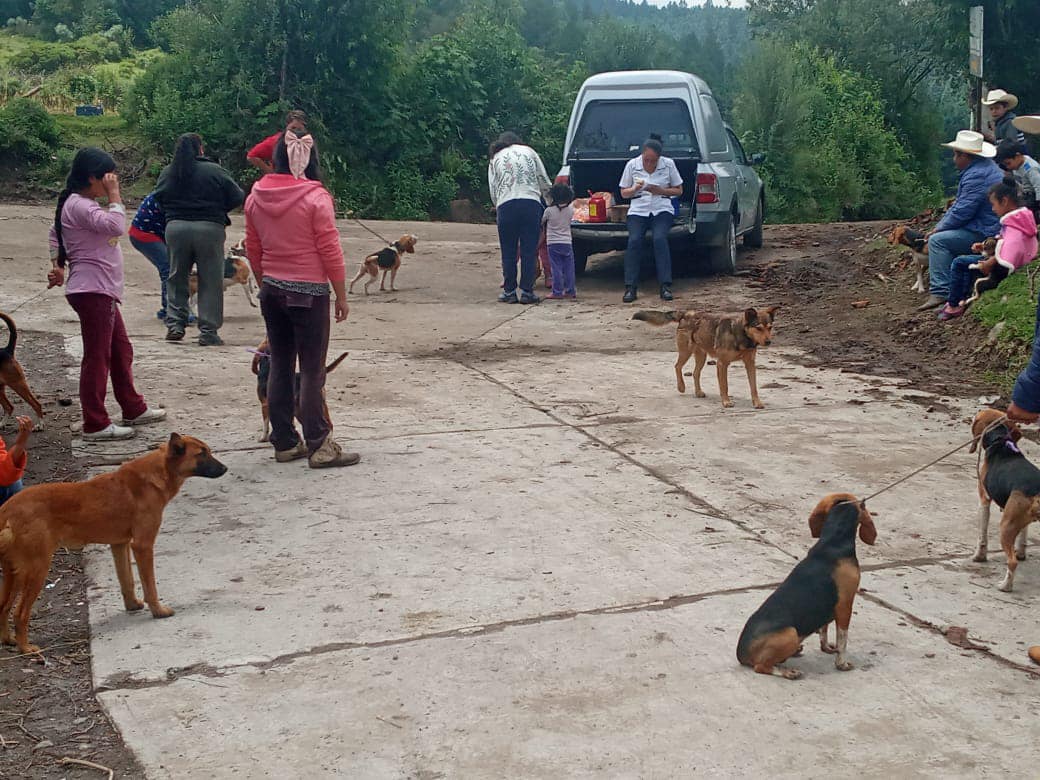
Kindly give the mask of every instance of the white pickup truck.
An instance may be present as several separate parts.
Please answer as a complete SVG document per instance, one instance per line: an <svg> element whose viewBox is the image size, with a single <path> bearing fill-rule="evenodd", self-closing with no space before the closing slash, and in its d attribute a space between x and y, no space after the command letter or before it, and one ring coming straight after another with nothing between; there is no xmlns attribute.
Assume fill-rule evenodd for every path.
<svg viewBox="0 0 1040 780"><path fill-rule="evenodd" d="M641 152L641 144L652 132L663 138L664 154L674 160L684 180L684 191L670 236L680 257L695 247L705 247L712 272L731 275L736 269L737 237L742 237L746 246L761 247L766 200L763 183L752 166L763 159L760 154L748 159L734 132L724 123L710 88L698 76L676 71L626 71L597 74L585 81L576 98L565 140L563 165L555 180L569 184L581 198L591 191L610 191L616 203L623 203L618 184L627 161ZM576 269L583 272L589 255L625 248L628 238L627 227L620 223L573 223L572 230Z"/></svg>

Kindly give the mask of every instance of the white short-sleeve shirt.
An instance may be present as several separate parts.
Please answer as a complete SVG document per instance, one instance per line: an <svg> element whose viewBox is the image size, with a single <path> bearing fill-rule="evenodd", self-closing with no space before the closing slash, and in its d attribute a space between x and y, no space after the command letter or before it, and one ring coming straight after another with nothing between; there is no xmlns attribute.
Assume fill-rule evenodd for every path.
<svg viewBox="0 0 1040 780"><path fill-rule="evenodd" d="M642 153L627 163L620 182L621 189L635 186L636 179L643 182L643 187L633 195L628 214L632 216L647 216L673 211L671 197L651 194L645 191L645 187L652 184L661 187L674 187L682 185L683 181L673 160L664 156L659 157L655 171L651 174L644 169Z"/></svg>

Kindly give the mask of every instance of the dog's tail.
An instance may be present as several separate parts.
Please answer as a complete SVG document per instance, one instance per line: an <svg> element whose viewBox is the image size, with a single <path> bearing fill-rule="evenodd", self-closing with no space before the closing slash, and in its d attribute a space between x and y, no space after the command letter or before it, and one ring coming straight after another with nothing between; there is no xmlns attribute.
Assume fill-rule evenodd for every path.
<svg viewBox="0 0 1040 780"><path fill-rule="evenodd" d="M15 323L11 317L0 311L0 318L6 325L9 331L9 341L7 345L6 350L9 354L13 355L16 347L17 339L17 329Z"/></svg>
<svg viewBox="0 0 1040 780"><path fill-rule="evenodd" d="M682 319L684 312L675 310L667 311L656 311L642 310L636 312L631 319L643 321L655 326L663 326L673 322L678 322Z"/></svg>
<svg viewBox="0 0 1040 780"><path fill-rule="evenodd" d="M339 365L349 354L349 352L344 352L336 358L333 362L326 366L326 373L330 373L336 369Z"/></svg>

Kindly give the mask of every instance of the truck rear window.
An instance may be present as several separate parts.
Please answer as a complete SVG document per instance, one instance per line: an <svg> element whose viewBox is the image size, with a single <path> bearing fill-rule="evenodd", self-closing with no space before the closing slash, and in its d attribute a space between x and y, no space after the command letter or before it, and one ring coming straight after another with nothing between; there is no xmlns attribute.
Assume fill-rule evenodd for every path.
<svg viewBox="0 0 1040 780"><path fill-rule="evenodd" d="M661 136L666 156L699 157L699 151L688 106L679 99L663 100L638 100L592 101L584 108L570 151L570 157L616 157L631 158L651 133Z"/></svg>

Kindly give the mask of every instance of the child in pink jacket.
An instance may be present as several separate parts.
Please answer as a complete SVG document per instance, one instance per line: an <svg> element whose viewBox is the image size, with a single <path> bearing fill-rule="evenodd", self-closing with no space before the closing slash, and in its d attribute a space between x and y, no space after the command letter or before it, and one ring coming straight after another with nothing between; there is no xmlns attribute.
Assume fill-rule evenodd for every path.
<svg viewBox="0 0 1040 780"><path fill-rule="evenodd" d="M330 335L330 283L335 293L335 321L344 321L349 313L344 282L345 266L331 195L321 183L317 152L311 135L288 130L275 147L272 172L257 182L245 204L246 228L246 251L255 275L261 285L260 300L270 352L268 391L272 442L277 462L285 463L308 457L312 469L354 465L361 459L357 453L345 453L331 436L332 426L325 409L325 366ZM302 441L294 425L297 412L303 427ZM295 375L299 360L299 380Z"/></svg>
<svg viewBox="0 0 1040 780"><path fill-rule="evenodd" d="M1032 262L1036 258L1038 250L1037 225L1032 211L1022 205L1020 194L1014 180L1007 179L990 187L989 198L993 210L1000 219L1001 229L994 257L985 260L981 255L969 255L956 258L951 267L951 278L949 298L945 307L939 314L939 320L948 321L962 316L967 308L965 301L969 298L976 279L988 276L997 282ZM982 252L982 243L977 243L971 248L977 252Z"/></svg>

